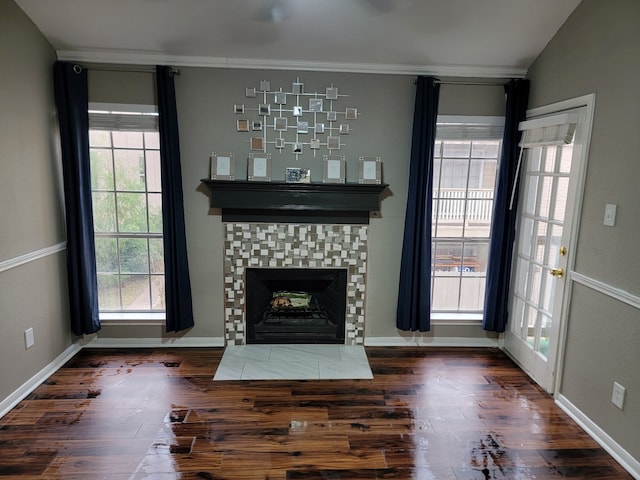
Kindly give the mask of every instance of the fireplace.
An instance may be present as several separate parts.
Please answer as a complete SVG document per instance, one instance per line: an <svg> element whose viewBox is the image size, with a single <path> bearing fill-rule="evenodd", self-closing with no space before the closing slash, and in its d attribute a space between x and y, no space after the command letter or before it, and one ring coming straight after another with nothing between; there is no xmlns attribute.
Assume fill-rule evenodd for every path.
<svg viewBox="0 0 640 480"><path fill-rule="evenodd" d="M253 269L264 271L275 269L298 271L324 270L331 269L343 271L346 278L346 286L339 288L345 292L345 306L337 310L344 310L344 320L334 321L338 327L335 342L341 341L346 345L364 345L365 302L367 263L368 225L241 223L225 222L224 257L225 338L228 345L243 345L251 342L248 338L250 310L247 288L247 272ZM298 286L284 288L296 290L303 290ZM270 289L268 295L273 295Z"/></svg>
<svg viewBox="0 0 640 480"><path fill-rule="evenodd" d="M336 339L343 338L346 345L364 345L365 300L368 248L368 229L370 214L380 211L381 194L389 185L352 183L340 184L320 183L300 184L281 182L229 181L202 179L202 183L209 192L209 207L221 210L224 227L224 323L225 341L227 345L245 345L247 341L245 270L251 268L334 268L346 270L346 302L343 335L341 322L336 323L338 331Z"/></svg>
<svg viewBox="0 0 640 480"><path fill-rule="evenodd" d="M331 343L344 344L347 273L347 269L305 268L247 268L245 275L246 319L246 343Z"/></svg>

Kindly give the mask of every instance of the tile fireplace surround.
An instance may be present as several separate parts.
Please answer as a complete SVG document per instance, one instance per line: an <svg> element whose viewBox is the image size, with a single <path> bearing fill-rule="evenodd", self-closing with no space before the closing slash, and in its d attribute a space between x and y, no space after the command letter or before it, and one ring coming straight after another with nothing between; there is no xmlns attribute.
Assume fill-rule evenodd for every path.
<svg viewBox="0 0 640 480"><path fill-rule="evenodd" d="M245 310L245 292L244 277L246 268L347 268L347 298L345 336L345 345L364 345L364 315L367 255L368 225L292 224L252 223L224 223L224 253L225 337L227 345L246 345Z"/></svg>

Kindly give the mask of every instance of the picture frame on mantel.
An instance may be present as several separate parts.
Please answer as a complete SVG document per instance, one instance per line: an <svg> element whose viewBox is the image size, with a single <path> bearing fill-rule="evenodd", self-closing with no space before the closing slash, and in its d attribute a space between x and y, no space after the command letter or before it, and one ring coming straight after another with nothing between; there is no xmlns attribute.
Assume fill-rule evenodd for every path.
<svg viewBox="0 0 640 480"><path fill-rule="evenodd" d="M338 155L325 155L323 161L323 183L345 183L346 179L346 157Z"/></svg>
<svg viewBox="0 0 640 480"><path fill-rule="evenodd" d="M250 153L248 159L248 166L247 179L250 181L271 181L271 153L264 153L258 154Z"/></svg>
<svg viewBox="0 0 640 480"><path fill-rule="evenodd" d="M359 157L359 184L382 184L382 163L380 157Z"/></svg>
<svg viewBox="0 0 640 480"><path fill-rule="evenodd" d="M235 156L233 152L219 154L212 152L210 159L210 179L215 180L235 180Z"/></svg>

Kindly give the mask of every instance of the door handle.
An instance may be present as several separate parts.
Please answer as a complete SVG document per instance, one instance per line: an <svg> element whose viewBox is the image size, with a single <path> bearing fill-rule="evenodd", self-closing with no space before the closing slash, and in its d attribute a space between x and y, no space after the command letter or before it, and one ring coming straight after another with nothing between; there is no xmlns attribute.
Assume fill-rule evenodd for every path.
<svg viewBox="0 0 640 480"><path fill-rule="evenodd" d="M550 274L553 276L560 278L562 278L564 274L564 272L563 268L554 268L550 270Z"/></svg>

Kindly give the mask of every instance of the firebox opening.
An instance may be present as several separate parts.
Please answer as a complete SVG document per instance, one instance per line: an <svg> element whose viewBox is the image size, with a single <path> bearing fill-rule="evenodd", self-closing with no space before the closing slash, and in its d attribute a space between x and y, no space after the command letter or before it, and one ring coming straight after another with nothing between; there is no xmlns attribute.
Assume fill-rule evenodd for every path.
<svg viewBox="0 0 640 480"><path fill-rule="evenodd" d="M248 344L266 343L283 344L306 343L344 344L345 337L347 269L279 268L247 268L245 273L246 325L246 340ZM273 308L272 303L275 292L302 292L311 295L310 303L302 308Z"/></svg>

